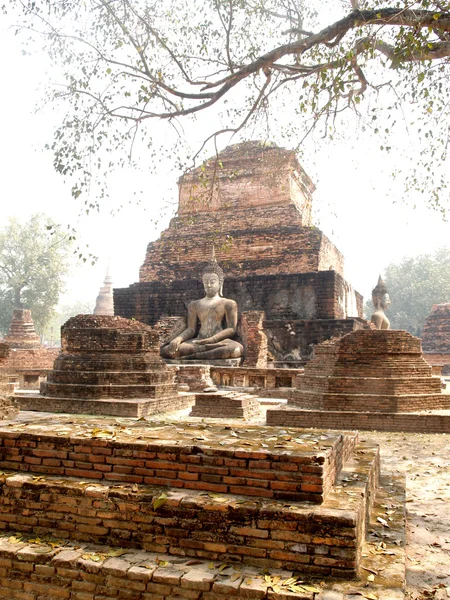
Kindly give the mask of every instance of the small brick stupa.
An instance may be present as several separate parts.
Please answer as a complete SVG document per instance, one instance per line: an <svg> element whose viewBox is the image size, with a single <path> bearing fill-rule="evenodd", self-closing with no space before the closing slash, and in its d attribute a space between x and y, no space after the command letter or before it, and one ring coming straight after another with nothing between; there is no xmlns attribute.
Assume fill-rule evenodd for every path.
<svg viewBox="0 0 450 600"><path fill-rule="evenodd" d="M189 407L191 403L185 395L179 394L171 372L159 356L159 336L153 329L139 322L111 316L79 315L68 320L61 330L62 349L46 382L41 387L41 395L21 398L21 408L29 410L123 416L140 416Z"/></svg>
<svg viewBox="0 0 450 600"><path fill-rule="evenodd" d="M326 342L315 348L315 357L306 365L304 374L297 377L297 388L290 399L286 410L278 409L268 412L268 424L315 427L427 431L426 417L430 412L450 409L450 394L442 394L440 378L432 375L432 368L423 357L420 340L405 331L393 330L365 330L352 332L338 340Z"/></svg>
<svg viewBox="0 0 450 600"><path fill-rule="evenodd" d="M427 318L423 327L422 334L422 344L426 360L432 365L442 366L442 374L450 376L450 303L441 303L433 306L430 314Z"/></svg>
<svg viewBox="0 0 450 600"><path fill-rule="evenodd" d="M155 326L163 317L185 317L188 303L204 295L200 274L210 258L213 245L219 263L226 273L223 295L236 301L240 315L248 311L264 312L264 328L273 362L300 367L310 357L312 345L366 326L362 316L362 298L343 278L344 258L332 243L311 221L312 196L314 185L300 164L294 151L257 141L250 141L231 146L179 179L179 205L177 214L158 240L150 243L140 273L140 281L126 288L114 290L115 314Z"/></svg>
<svg viewBox="0 0 450 600"><path fill-rule="evenodd" d="M96 315L101 315L114 316L114 306L112 286L112 278L108 267L105 278L104 284L100 289L99 293L96 300L96 304L93 312Z"/></svg>
<svg viewBox="0 0 450 600"><path fill-rule="evenodd" d="M58 354L58 350L53 348L47 348L42 345L35 329L30 309L14 309L12 319L8 333L5 337L5 341L11 349L11 351L5 361L0 363L0 372L8 377L8 381L20 389L39 389L40 382L44 381L48 372L52 369L54 360Z"/></svg>
<svg viewBox="0 0 450 600"><path fill-rule="evenodd" d="M5 337L5 342L7 342L11 348L21 349L42 348L39 337L35 330L34 324L30 309L14 309L11 322L8 333Z"/></svg>

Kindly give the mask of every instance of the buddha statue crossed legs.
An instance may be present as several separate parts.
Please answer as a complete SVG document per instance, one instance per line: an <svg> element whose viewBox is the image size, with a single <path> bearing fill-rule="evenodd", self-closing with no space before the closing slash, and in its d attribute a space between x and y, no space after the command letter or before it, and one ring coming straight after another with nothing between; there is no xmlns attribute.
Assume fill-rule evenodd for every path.
<svg viewBox="0 0 450 600"><path fill-rule="evenodd" d="M203 271L202 280L205 291L205 297L189 303L188 310L187 328L170 342L161 348L161 357L170 359L212 360L238 358L243 355L243 346L238 342L232 339L236 334L238 319L237 305L234 300L223 298L222 293L224 275L222 270L216 261L213 253L212 259ZM197 334L198 324L201 325Z"/></svg>

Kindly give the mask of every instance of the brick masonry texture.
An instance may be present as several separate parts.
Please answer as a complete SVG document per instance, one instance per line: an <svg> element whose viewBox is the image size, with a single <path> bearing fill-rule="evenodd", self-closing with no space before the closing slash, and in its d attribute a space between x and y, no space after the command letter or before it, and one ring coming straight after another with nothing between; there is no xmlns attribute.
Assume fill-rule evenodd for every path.
<svg viewBox="0 0 450 600"><path fill-rule="evenodd" d="M27 309L14 309L11 322L8 333L5 337L5 341L13 348L37 348L41 347L40 339L35 330L33 321L31 311Z"/></svg>
<svg viewBox="0 0 450 600"><path fill-rule="evenodd" d="M55 349L44 348L40 343L40 339L35 330L30 309L14 309L11 324L8 333L5 337L5 341L11 349L6 359L0 362L0 372L8 376L9 380L16 381L20 389L39 389L40 380L43 380L51 369L59 351Z"/></svg>
<svg viewBox="0 0 450 600"><path fill-rule="evenodd" d="M7 529L13 518L16 531L42 536L50 534L75 540L141 549L148 551L234 562L262 567L294 569L301 568L302 572L325 576L353 577L359 572L360 549L378 476L378 453L363 445L356 454L350 471L344 470L345 480L352 479L346 489L347 495L332 491L321 507L302 505L293 506L262 499L257 502L237 496L227 497L181 490L168 490L162 497L161 488L140 485L138 489L121 485L109 485L48 476L43 480L30 474L1 474L0 521Z"/></svg>
<svg viewBox="0 0 450 600"><path fill-rule="evenodd" d="M322 428L326 428L339 430L345 428L352 428L361 430L390 431L424 433L450 433L450 414L445 414L421 412L417 413L384 413L345 411L323 411L284 407L267 410L267 425L282 426Z"/></svg>
<svg viewBox="0 0 450 600"><path fill-rule="evenodd" d="M440 354L450 354L450 303L434 305L430 314L425 321L422 332L422 347L425 352Z"/></svg>
<svg viewBox="0 0 450 600"><path fill-rule="evenodd" d="M210 425L208 429L208 445L204 446L205 435L191 426L171 428L164 433L158 428L143 433L143 437L161 438L131 443L101 439L67 438L52 434L30 434L0 430L0 468L48 475L80 477L99 481L171 486L175 488L224 493L236 493L257 497L321 503L336 481L342 468L353 452L357 439L355 434L324 434L320 438L299 432L297 437L280 434L278 429L249 427L235 428L233 436L221 426ZM266 448L261 448L260 434L267 438ZM169 443L172 436L177 442Z"/></svg>
<svg viewBox="0 0 450 600"><path fill-rule="evenodd" d="M338 340L326 343L316 348L315 358L306 365L304 375L297 378L297 387L289 401L290 405L314 410L333 411L338 410L372 412L416 412L422 410L450 409L450 395L441 393L440 378L432 376L432 368L423 357L419 339L404 331L388 330L361 330L349 334Z"/></svg>
<svg viewBox="0 0 450 600"><path fill-rule="evenodd" d="M212 246L215 246L217 259L226 273L224 295L237 301L241 315L247 311L265 312L265 319L283 324L278 328L273 326L270 338L265 329L264 320L259 327L254 319L250 339L260 337L259 344L264 347L266 332L269 351L274 360L284 360L291 350L283 351L282 327L290 320L330 320L319 328L328 337L322 338L304 327L302 337L296 345L304 361L309 358L311 345L343 333L341 320L349 319L345 332L362 325L362 298L343 278L343 257L328 239L310 221L311 195L314 187L291 151L257 142L248 142L230 147L202 167L184 176L180 181L180 197L178 214L158 240L149 244L145 260L140 271L140 281L126 288L114 290L115 314L128 318L134 318L153 326L163 319L185 316L189 302L203 296L203 288L200 280L202 269L210 259ZM262 366L263 357L262 352L249 354L249 366ZM245 338L248 323L243 320L241 326Z"/></svg>
<svg viewBox="0 0 450 600"><path fill-rule="evenodd" d="M159 335L149 327L141 323L116 317L95 315L79 315L68 321L62 328L62 351L55 362L53 371L49 373L47 381L42 391L45 396L57 398L103 399L108 398L126 399L135 398L163 398L176 395L177 388L173 381L173 375L167 368L159 356Z"/></svg>
<svg viewBox="0 0 450 600"><path fill-rule="evenodd" d="M210 258L212 245L216 247L217 257L231 277L259 274L293 273L333 269L342 274L344 258L324 235L310 224L312 183L296 159L295 153L273 146L263 146L256 141L228 147L220 156L209 161L206 166L195 170L181 178L179 184L180 189L178 214L158 241L149 244L145 261L140 271L140 281L144 282L191 278Z"/></svg>
<svg viewBox="0 0 450 600"><path fill-rule="evenodd" d="M442 375L450 375L450 302L433 306L430 314L425 321L422 332L422 344L426 360L433 365L442 365Z"/></svg>
<svg viewBox="0 0 450 600"><path fill-rule="evenodd" d="M217 392L215 393L197 393L195 396L195 403L190 414L191 417L234 419L239 419L250 420L260 415L260 407L258 399L254 396L248 394L236 392Z"/></svg>
<svg viewBox="0 0 450 600"><path fill-rule="evenodd" d="M19 405L16 399L12 397L8 384L7 376L2 375L0 370L0 419L10 419L15 417L19 411ZM0 342L0 368L6 361L10 353L10 348L8 344Z"/></svg>

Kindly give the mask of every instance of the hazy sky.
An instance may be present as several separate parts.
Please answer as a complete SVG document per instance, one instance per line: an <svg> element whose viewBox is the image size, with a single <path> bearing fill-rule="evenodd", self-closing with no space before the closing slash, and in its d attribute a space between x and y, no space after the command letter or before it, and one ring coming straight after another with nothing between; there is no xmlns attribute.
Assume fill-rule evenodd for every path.
<svg viewBox="0 0 450 600"><path fill-rule="evenodd" d="M169 163L162 164L159 177L151 177L144 172L119 172L114 183L111 204L114 208L122 203L127 188L144 189L143 202L139 205L126 205L115 218L109 214L110 208L105 207L99 215L79 216L81 206L71 199L70 185L64 186L62 178L53 171L51 153L44 151L43 146L52 139L52 128L58 121L58 115L49 112L35 113L34 108L42 94L37 89L45 75L45 62L39 57L20 56L20 39L0 26L0 61L4 86L0 99L0 110L3 117L0 153L2 196L0 207L1 224L8 216L15 215L25 219L35 212L44 212L60 223L76 225L81 243L89 243L89 250L100 259L95 266L86 265L78 267L68 282L68 291L63 301L81 300L94 302L109 260L115 287L124 287L138 281L138 270L144 259L147 244L158 237L176 208L177 196L176 180L179 175ZM314 146L314 156L302 158L302 163L308 174L317 173L314 206L317 224L345 256L345 277L353 286L367 297L386 265L403 257L432 252L439 246L450 245L449 226L439 215L424 208L411 208L420 198L412 199L409 205L395 203L401 192L389 176L393 168L401 167L401 159L394 155L384 155L361 144L352 149L343 143L322 147L319 139ZM169 196L173 204L165 204Z"/></svg>

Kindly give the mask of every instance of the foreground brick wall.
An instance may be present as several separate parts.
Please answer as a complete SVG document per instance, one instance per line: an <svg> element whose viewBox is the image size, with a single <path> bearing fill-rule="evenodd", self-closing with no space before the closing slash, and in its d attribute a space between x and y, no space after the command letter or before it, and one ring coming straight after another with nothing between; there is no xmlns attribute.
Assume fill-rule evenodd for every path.
<svg viewBox="0 0 450 600"><path fill-rule="evenodd" d="M154 504L161 496L161 489L144 486L134 490L100 484L87 485L80 481L54 479L47 477L45 482L30 475L0 475L0 521L7 528L13 517L16 530L37 535L57 535L75 540L129 547L139 547L147 551L238 562L261 567L295 569L321 576L354 577L359 571L360 546L365 534L367 510L372 498L378 476L377 455L365 449L364 456L358 456L361 468L356 479L346 489L347 493L353 492L355 497L348 500L348 509L335 509L337 498L327 507L313 509L307 506L248 502L221 501L214 497L185 492L168 494L160 505Z"/></svg>
<svg viewBox="0 0 450 600"><path fill-rule="evenodd" d="M331 436L321 451L311 450L305 454L293 456L274 450L253 451L242 448L238 450L209 447L205 453L197 448L187 445L180 439L178 445L169 445L163 440L159 443L122 443L98 439L65 439L52 435L31 436L25 433L0 432L0 468L51 475L77 477L99 481L168 486L180 489L236 494L257 497L321 503L334 485L343 465L353 452L358 436L344 435Z"/></svg>

